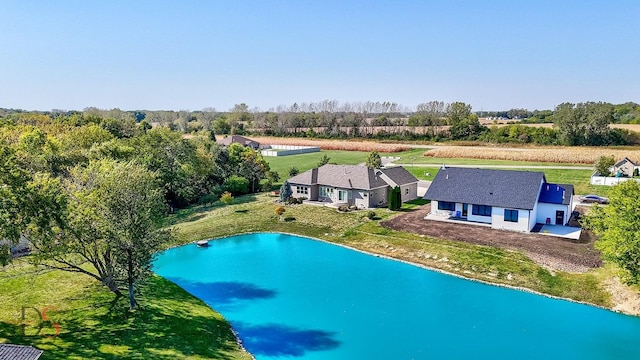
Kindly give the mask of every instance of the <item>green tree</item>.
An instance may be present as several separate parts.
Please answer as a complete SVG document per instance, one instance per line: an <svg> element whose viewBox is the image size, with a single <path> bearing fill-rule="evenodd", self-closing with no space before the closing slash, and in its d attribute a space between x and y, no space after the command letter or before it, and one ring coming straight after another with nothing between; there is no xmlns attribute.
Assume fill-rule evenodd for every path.
<svg viewBox="0 0 640 360"><path fill-rule="evenodd" d="M295 176L299 174L299 169L296 167L294 166L290 168L288 173L290 177L291 177Z"/></svg>
<svg viewBox="0 0 640 360"><path fill-rule="evenodd" d="M568 145L607 145L611 143L611 130L608 125L614 121L614 109L611 104L603 103L588 102L575 104L569 103L564 103L557 106L552 117L554 124L557 128L564 143Z"/></svg>
<svg viewBox="0 0 640 360"><path fill-rule="evenodd" d="M377 151L373 151L368 154L368 155L365 161L365 164L368 168L373 169L378 169L382 167L381 157Z"/></svg>
<svg viewBox="0 0 640 360"><path fill-rule="evenodd" d="M598 158L598 159L595 163L594 167L596 172L603 176L611 176L610 169L615 163L615 158L612 156L602 156Z"/></svg>
<svg viewBox="0 0 640 360"><path fill-rule="evenodd" d="M595 244L596 249L600 250L604 259L615 263L621 267L623 280L630 284L640 284L640 183L633 181L626 181L613 187L609 195L609 206L593 206L584 219L585 227L592 229L599 238Z"/></svg>
<svg viewBox="0 0 640 360"><path fill-rule="evenodd" d="M33 260L45 266L62 270L82 273L92 277L99 281L118 296L127 291L131 310L137 306L135 295L137 285L151 274L151 262L161 244L171 240L172 236L171 232L161 228L163 215L166 209L162 190L155 174L143 166L130 162L125 163L109 160L92 162L86 169L78 167L72 170L70 179L64 187L68 193L69 203L59 230L52 236L43 232L29 239L37 250ZM92 266L85 266L88 262Z"/></svg>
<svg viewBox="0 0 640 360"><path fill-rule="evenodd" d="M389 193L388 194L388 208L393 211L398 210L400 209L402 205L401 196L401 192L400 188L397 186L395 187L390 189Z"/></svg>
<svg viewBox="0 0 640 360"><path fill-rule="evenodd" d="M318 168L324 165L329 163L330 159L326 154L323 154L323 155L317 164L316 167L318 167Z"/></svg>

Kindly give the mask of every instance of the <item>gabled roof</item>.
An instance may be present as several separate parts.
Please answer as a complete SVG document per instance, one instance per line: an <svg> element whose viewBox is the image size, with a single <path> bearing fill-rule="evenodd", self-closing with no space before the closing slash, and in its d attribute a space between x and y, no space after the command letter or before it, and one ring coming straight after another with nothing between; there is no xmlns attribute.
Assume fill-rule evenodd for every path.
<svg viewBox="0 0 640 360"><path fill-rule="evenodd" d="M573 185L567 184L555 184L547 183L543 184L538 201L542 203L561 204L566 205L570 205L571 198L574 194L574 189Z"/></svg>
<svg viewBox="0 0 640 360"><path fill-rule="evenodd" d="M237 143L242 145L245 146L255 147L259 147L259 143L251 139L238 135L231 135L224 138L217 140L217 144L218 143L222 145L228 146L233 143Z"/></svg>
<svg viewBox="0 0 640 360"><path fill-rule="evenodd" d="M634 166L637 166L637 164L628 158L626 157L625 157L619 161L613 165L615 166L613 167L618 167L623 165L625 162L629 162L630 163Z"/></svg>
<svg viewBox="0 0 640 360"><path fill-rule="evenodd" d="M418 179L403 167L399 166L387 168L376 170L381 172L389 178L394 184L388 184L392 186L396 185L400 186L418 182Z"/></svg>
<svg viewBox="0 0 640 360"><path fill-rule="evenodd" d="M432 200L485 205L507 208L532 210L537 202L541 184L546 181L543 172L483 169L453 167L441 169L438 173L424 196L425 199Z"/></svg>
<svg viewBox="0 0 640 360"><path fill-rule="evenodd" d="M34 360L38 359L42 355L43 351L35 348L31 346L15 345L11 344L0 344L0 359L5 360Z"/></svg>
<svg viewBox="0 0 640 360"><path fill-rule="evenodd" d="M292 184L311 185L319 185L350 189L354 189L369 190L390 185L384 179L383 174L394 181L398 185L405 185L413 182L417 182L417 179L402 167L375 170L359 165L340 165L326 164L319 168L306 171L287 180Z"/></svg>

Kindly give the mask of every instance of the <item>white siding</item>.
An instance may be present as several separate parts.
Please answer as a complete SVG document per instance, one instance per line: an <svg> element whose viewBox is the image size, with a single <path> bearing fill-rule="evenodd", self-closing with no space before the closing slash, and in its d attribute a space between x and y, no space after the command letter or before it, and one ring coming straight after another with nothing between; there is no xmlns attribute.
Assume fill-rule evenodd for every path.
<svg viewBox="0 0 640 360"><path fill-rule="evenodd" d="M468 214L467 218L469 221L485 223L490 223L492 222L492 218L491 216L487 216L473 215L473 205L469 203L468 210Z"/></svg>
<svg viewBox="0 0 640 360"><path fill-rule="evenodd" d="M492 210L492 228L527 232L530 230L528 226L530 214L530 210L514 209L512 210L518 210L518 222L512 222L504 220L504 212L505 208L493 207Z"/></svg>
<svg viewBox="0 0 640 360"><path fill-rule="evenodd" d="M542 224L546 224L547 217L550 221L550 225L551 224L555 225L556 219L556 211L564 211L564 216L563 225L567 223L569 219L570 213L570 206L567 205L557 204L539 203L537 216L536 221Z"/></svg>
<svg viewBox="0 0 640 360"><path fill-rule="evenodd" d="M369 208L369 191L362 190L358 191L354 190L353 192L354 204L356 207L361 208Z"/></svg>

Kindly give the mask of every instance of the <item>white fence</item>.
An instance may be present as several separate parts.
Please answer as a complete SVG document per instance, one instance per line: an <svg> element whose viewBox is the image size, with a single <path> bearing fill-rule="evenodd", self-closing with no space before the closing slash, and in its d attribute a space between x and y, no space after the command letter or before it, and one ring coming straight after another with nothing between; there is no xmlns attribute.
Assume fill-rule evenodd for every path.
<svg viewBox="0 0 640 360"><path fill-rule="evenodd" d="M640 181L640 178L617 177L592 176L590 180L590 184L595 185L613 186L618 184L619 183L624 182L629 180Z"/></svg>
<svg viewBox="0 0 640 360"><path fill-rule="evenodd" d="M320 147L314 146L304 146L282 145L271 145L270 147L261 151L262 156L285 156L290 155L307 153L318 152L320 151Z"/></svg>

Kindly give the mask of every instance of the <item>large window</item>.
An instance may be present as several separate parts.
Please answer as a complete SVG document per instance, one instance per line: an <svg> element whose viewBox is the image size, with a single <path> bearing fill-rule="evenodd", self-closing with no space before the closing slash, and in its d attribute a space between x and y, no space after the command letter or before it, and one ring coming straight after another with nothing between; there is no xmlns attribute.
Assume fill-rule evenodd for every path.
<svg viewBox="0 0 640 360"><path fill-rule="evenodd" d="M320 196L325 197L333 198L334 190L333 188L325 187L320 187Z"/></svg>
<svg viewBox="0 0 640 360"><path fill-rule="evenodd" d="M504 212L504 219L505 221L514 222L518 222L518 210L505 209Z"/></svg>
<svg viewBox="0 0 640 360"><path fill-rule="evenodd" d="M296 186L296 192L299 194L308 194L309 192L309 187L303 186Z"/></svg>
<svg viewBox="0 0 640 360"><path fill-rule="evenodd" d="M455 204L454 202L438 201L438 209L440 210L444 210L455 211Z"/></svg>
<svg viewBox="0 0 640 360"><path fill-rule="evenodd" d="M472 205L472 213L473 215L484 216L491 216L492 211L492 207L491 206L483 205L474 205L476 204Z"/></svg>
<svg viewBox="0 0 640 360"><path fill-rule="evenodd" d="M346 201L348 197L348 191L343 190L339 190L338 193L338 201Z"/></svg>

